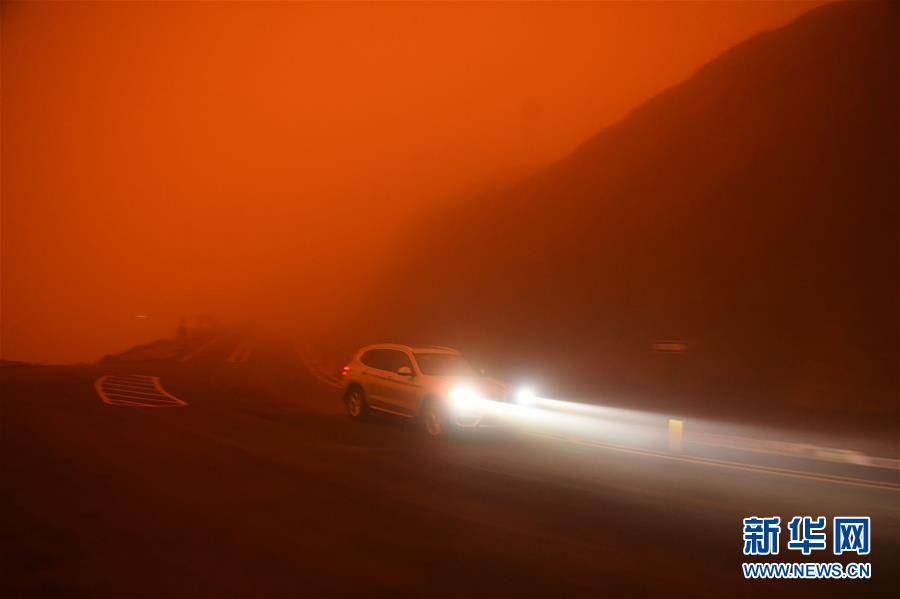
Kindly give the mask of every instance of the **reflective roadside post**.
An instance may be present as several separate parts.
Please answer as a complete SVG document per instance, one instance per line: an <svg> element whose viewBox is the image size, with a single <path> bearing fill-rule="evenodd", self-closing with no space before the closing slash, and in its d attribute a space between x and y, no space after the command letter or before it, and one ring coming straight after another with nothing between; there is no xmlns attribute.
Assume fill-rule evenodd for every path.
<svg viewBox="0 0 900 599"><path fill-rule="evenodd" d="M670 419L668 421L668 437L669 451L673 453L681 453L683 449L683 421L678 419Z"/></svg>
<svg viewBox="0 0 900 599"><path fill-rule="evenodd" d="M681 356L683 356L688 348L687 342L680 340L659 340L651 343L651 349L655 352L673 357L677 360ZM683 420L670 418L668 421L668 448L671 453L681 453L683 449L684 425ZM676 376L681 369L678 369L670 375L670 379L674 381L677 378L682 378ZM673 367L675 362L670 362Z"/></svg>

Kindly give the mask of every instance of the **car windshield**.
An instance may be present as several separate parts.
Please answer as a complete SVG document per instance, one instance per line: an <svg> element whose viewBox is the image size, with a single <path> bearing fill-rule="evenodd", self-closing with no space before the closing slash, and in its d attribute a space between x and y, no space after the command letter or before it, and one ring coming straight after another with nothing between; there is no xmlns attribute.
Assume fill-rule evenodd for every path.
<svg viewBox="0 0 900 599"><path fill-rule="evenodd" d="M447 353L416 353L415 357L421 371L424 375L439 376L472 376L477 374L475 370L466 359L459 355Z"/></svg>

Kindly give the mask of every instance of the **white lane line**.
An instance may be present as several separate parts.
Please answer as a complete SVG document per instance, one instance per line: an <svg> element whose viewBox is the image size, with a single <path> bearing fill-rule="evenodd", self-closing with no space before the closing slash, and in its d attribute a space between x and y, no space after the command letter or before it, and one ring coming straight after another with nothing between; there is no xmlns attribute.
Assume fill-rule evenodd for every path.
<svg viewBox="0 0 900 599"><path fill-rule="evenodd" d="M172 395L162 388L159 377L146 375L105 375L98 378L94 384L96 392L102 401L110 405L118 405L138 407L185 407L187 403ZM121 379L127 379L143 382L139 390L120 383Z"/></svg>
<svg viewBox="0 0 900 599"><path fill-rule="evenodd" d="M124 400L115 400L115 402L110 404L111 405L127 406L140 407L160 407L158 406L152 406L142 402L136 402Z"/></svg>
<svg viewBox="0 0 900 599"><path fill-rule="evenodd" d="M159 393L179 404L181 406L185 406L188 404L180 399L172 395L162 388L161 383L159 377L153 377L153 381L156 388Z"/></svg>
<svg viewBox="0 0 900 599"><path fill-rule="evenodd" d="M256 340L252 337L244 337L235 347L227 359L227 362L232 363L243 363L247 362L256 346Z"/></svg>
<svg viewBox="0 0 900 599"><path fill-rule="evenodd" d="M234 348L226 360L227 362L232 363L236 361L236 357L241 350L245 339L242 339Z"/></svg>
<svg viewBox="0 0 900 599"><path fill-rule="evenodd" d="M144 384L149 382L149 377L140 375L115 375L116 379L120 381L132 383Z"/></svg>
<svg viewBox="0 0 900 599"><path fill-rule="evenodd" d="M167 403L176 403L167 397L159 395L151 396L144 395L140 396L121 392L114 391L104 388L107 397L123 398L141 401L155 401Z"/></svg>
<svg viewBox="0 0 900 599"><path fill-rule="evenodd" d="M678 456L652 450L631 448L597 442L537 433L528 433L537 436L564 441L574 444L668 460L720 468L730 469L830 483L879 489L900 492L900 485L888 482L876 481L835 475L817 474L802 471L706 458L682 456Z"/></svg>
<svg viewBox="0 0 900 599"><path fill-rule="evenodd" d="M131 398L110 397L111 405L127 405L137 407L179 407L171 401L161 401L159 400L149 401L145 399L138 400Z"/></svg>
<svg viewBox="0 0 900 599"><path fill-rule="evenodd" d="M129 387L106 381L103 386L107 389L111 389L115 390L141 394L142 393L156 395L158 392L154 386L138 387Z"/></svg>
<svg viewBox="0 0 900 599"><path fill-rule="evenodd" d="M125 390L132 390L136 392L147 391L157 392L154 384L150 383L146 385L129 385L120 383L114 379L107 379L104 383L105 386L113 387Z"/></svg>
<svg viewBox="0 0 900 599"><path fill-rule="evenodd" d="M130 392L114 389L110 389L108 386L104 385L104 391L107 396L126 397L138 400L142 399L153 400L161 400L171 402L169 398L162 396L158 393L143 393L145 392L137 393Z"/></svg>
<svg viewBox="0 0 900 599"><path fill-rule="evenodd" d="M120 382L117 380L113 381L107 381L106 384L110 385L114 385L118 387L130 389L140 390L145 389L155 389L154 385L150 382L144 383L140 383Z"/></svg>
<svg viewBox="0 0 900 599"><path fill-rule="evenodd" d="M700 432L692 432L687 435L688 442L714 447L719 447L770 454L804 458L830 462L850 464L885 469L900 470L900 459L866 455L860 451L818 446L812 444L751 438L749 437Z"/></svg>
<svg viewBox="0 0 900 599"><path fill-rule="evenodd" d="M257 345L257 340L251 337L245 345L244 352L239 361L243 363L249 361L250 357L255 350Z"/></svg>
<svg viewBox="0 0 900 599"><path fill-rule="evenodd" d="M338 378L333 378L329 375L323 372L322 369L312 364L308 357L304 355L301 358L304 368L315 378L326 385L332 387L339 389L343 387L343 382Z"/></svg>
<svg viewBox="0 0 900 599"><path fill-rule="evenodd" d="M197 355L207 349L216 342L220 340L225 334L219 334L214 336L206 342L202 343L190 351L179 358L179 361L187 361L193 359Z"/></svg>
<svg viewBox="0 0 900 599"><path fill-rule="evenodd" d="M138 397L127 395L121 395L105 392L101 398L107 403L111 405L119 405L123 404L132 405L136 405L144 407L179 407L183 405L164 397L149 398L145 397Z"/></svg>
<svg viewBox="0 0 900 599"><path fill-rule="evenodd" d="M226 361L230 363L235 363L239 361L239 358L243 353L245 345L248 343L249 339L248 337L243 337L236 345L230 354Z"/></svg>
<svg viewBox="0 0 900 599"><path fill-rule="evenodd" d="M147 387L152 388L153 386L152 381L123 381L116 378L114 384L121 386L126 387L145 388ZM113 384L111 381L110 384Z"/></svg>

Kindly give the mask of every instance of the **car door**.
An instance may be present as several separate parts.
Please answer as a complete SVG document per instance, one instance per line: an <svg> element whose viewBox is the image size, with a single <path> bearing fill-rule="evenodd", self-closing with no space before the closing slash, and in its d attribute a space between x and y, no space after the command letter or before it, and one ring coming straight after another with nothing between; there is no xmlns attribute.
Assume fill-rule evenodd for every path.
<svg viewBox="0 0 900 599"><path fill-rule="evenodd" d="M390 392L388 387L391 364L391 356L386 349L372 349L364 353L359 360L363 366L360 377L370 405L377 408L386 408L390 405L386 398Z"/></svg>
<svg viewBox="0 0 900 599"><path fill-rule="evenodd" d="M411 357L405 351L394 350L391 357L392 365L391 394L397 411L410 415L415 415L418 405L418 397L422 389L421 379ZM404 367L409 369L411 376L399 374L399 370Z"/></svg>
<svg viewBox="0 0 900 599"><path fill-rule="evenodd" d="M409 357L405 352L394 349L382 349L383 354L376 355L375 362L380 368L373 368L369 375L371 387L374 391L375 398L372 400L372 404L383 409L402 415L411 415L413 412L410 395L413 388L410 381L411 377L396 373L401 367L405 366L412 369L413 365Z"/></svg>

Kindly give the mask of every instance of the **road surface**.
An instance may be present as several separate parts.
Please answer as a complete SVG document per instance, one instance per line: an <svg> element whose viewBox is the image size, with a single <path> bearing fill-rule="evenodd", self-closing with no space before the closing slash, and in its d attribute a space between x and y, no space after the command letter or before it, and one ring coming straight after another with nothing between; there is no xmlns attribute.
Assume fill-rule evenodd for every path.
<svg viewBox="0 0 900 599"><path fill-rule="evenodd" d="M649 596L672 595L759 596L891 596L898 588L900 543L896 473L873 475L874 485L743 469L515 434L432 443L409 423L383 418L360 424L347 421L334 390L303 368L289 346L224 336L175 358L72 366L24 366L2 369L2 569L2 596L284 597L289 596ZM781 515L871 515L873 579L769 582L742 579L741 519L751 515ZM833 561L833 556L804 558L783 548L778 560Z"/></svg>

